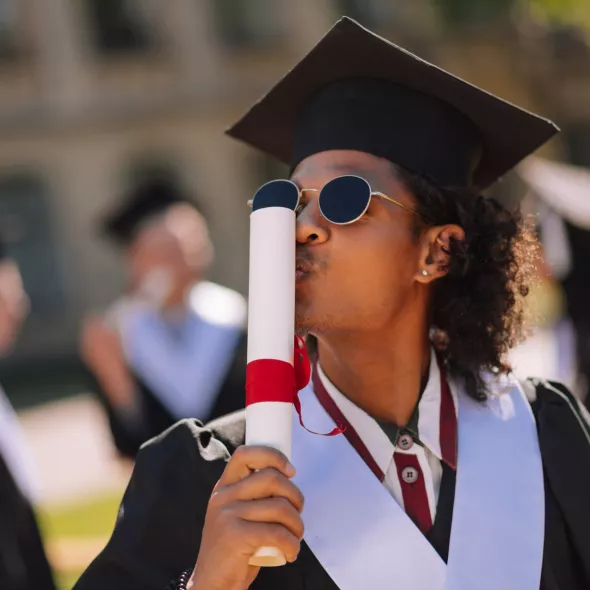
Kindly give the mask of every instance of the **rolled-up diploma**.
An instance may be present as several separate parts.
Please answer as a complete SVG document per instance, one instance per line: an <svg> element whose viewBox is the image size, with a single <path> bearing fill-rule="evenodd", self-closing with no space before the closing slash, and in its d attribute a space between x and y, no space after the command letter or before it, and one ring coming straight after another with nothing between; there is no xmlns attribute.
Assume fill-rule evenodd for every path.
<svg viewBox="0 0 590 590"><path fill-rule="evenodd" d="M299 193L297 187L288 181L272 181L259 189L253 200L250 227L249 309L248 324L246 427L246 444L271 446L290 457L293 402L293 374L295 295L295 210ZM258 566L280 566L286 563L285 556L276 547L262 547L250 558L250 564Z"/></svg>

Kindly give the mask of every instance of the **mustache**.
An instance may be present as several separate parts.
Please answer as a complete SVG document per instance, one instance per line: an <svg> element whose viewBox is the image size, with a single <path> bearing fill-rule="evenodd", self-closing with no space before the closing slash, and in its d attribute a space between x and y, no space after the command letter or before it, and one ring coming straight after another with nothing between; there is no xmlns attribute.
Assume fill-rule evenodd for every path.
<svg viewBox="0 0 590 590"><path fill-rule="evenodd" d="M306 272L321 270L325 269L327 265L327 261L323 259L320 259L309 250L304 247L298 247L296 250L296 267Z"/></svg>

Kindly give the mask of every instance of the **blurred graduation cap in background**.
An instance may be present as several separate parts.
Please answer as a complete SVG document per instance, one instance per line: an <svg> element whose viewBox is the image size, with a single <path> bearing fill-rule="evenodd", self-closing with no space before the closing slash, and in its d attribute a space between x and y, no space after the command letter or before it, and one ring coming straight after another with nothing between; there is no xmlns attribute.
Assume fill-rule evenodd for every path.
<svg viewBox="0 0 590 590"><path fill-rule="evenodd" d="M163 213L174 204L185 203L190 204L202 214L202 209L193 200L188 198L175 183L165 178L151 178L141 181L125 195L121 202L117 203L102 221L101 226L102 233L121 246L128 246L133 240L142 227L156 216Z"/></svg>

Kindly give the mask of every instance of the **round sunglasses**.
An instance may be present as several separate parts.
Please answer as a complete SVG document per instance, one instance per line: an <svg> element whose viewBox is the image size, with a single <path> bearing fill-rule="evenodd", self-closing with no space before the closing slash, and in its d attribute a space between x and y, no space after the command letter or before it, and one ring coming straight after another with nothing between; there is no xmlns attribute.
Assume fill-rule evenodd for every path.
<svg viewBox="0 0 590 590"><path fill-rule="evenodd" d="M323 189L300 189L293 181L281 179L270 181L259 188L252 200L248 202L254 210L264 208L278 203L287 208L297 212L303 192L310 191L319 192L318 203L320 212L325 219L336 225L346 225L358 221L365 213L369 207L372 197L382 198L408 211L413 214L417 214L414 210L394 199L380 192L373 191L370 185L364 178L353 175L344 175L333 179L324 185Z"/></svg>

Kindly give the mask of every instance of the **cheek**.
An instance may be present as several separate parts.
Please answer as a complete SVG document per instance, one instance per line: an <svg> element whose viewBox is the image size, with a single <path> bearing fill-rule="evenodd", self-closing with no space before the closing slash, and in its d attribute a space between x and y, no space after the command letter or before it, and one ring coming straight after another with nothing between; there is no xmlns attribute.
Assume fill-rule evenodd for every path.
<svg viewBox="0 0 590 590"><path fill-rule="evenodd" d="M404 290L410 287L414 280L416 260L418 255L416 246L408 236L386 233L375 235L363 240L359 239L349 244L346 250L348 254L338 261L338 273L344 289L356 293L360 293L369 300L379 299L386 292L390 298L397 290Z"/></svg>

